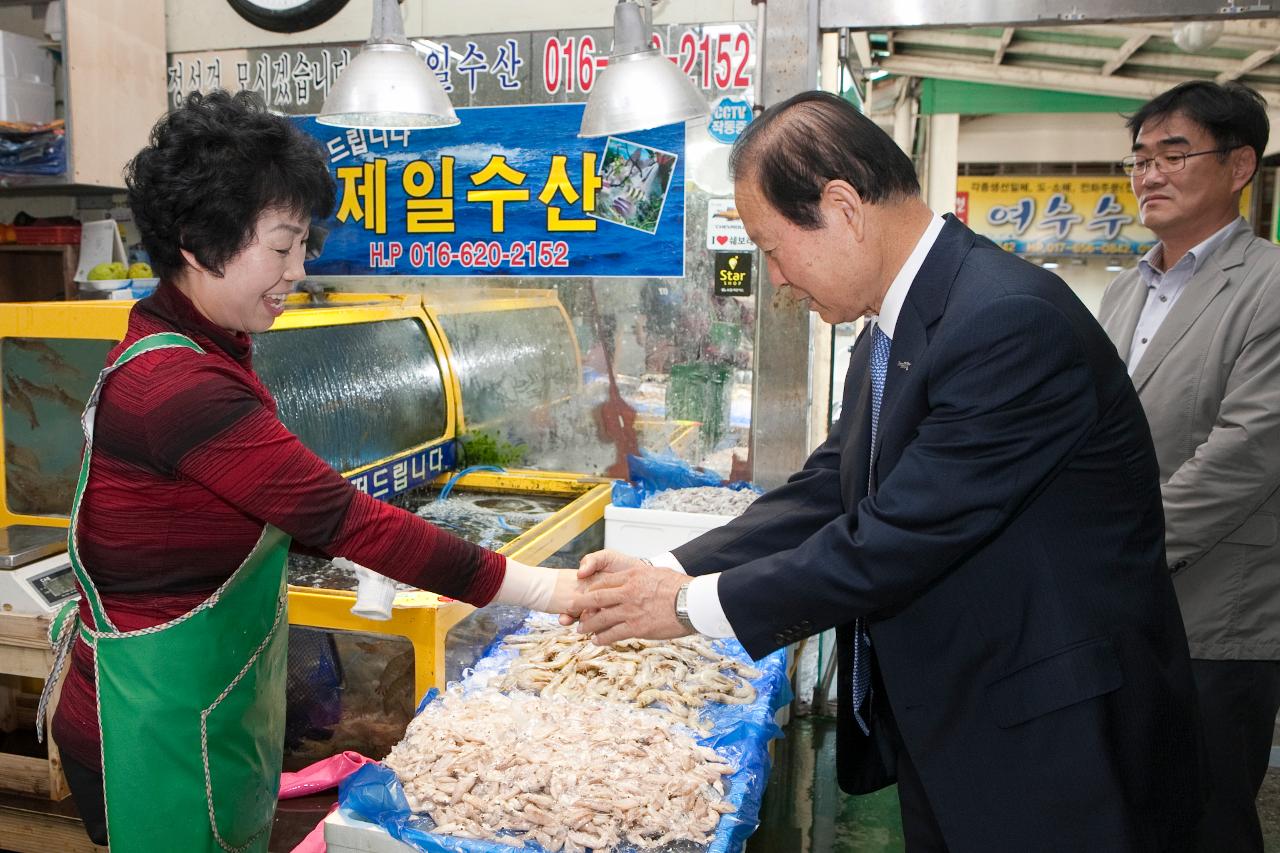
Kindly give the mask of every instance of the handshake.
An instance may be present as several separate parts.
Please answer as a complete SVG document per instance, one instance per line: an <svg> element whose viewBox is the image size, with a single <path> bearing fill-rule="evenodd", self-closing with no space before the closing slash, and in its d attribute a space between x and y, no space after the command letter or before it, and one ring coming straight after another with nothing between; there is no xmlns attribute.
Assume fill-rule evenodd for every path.
<svg viewBox="0 0 1280 853"><path fill-rule="evenodd" d="M577 571L542 569L553 573L553 588L545 602L536 602L536 608L559 614L561 623L568 626L577 622L580 632L593 635L593 642L603 646L629 638L668 639L689 634L690 630L677 619L675 605L678 592L691 579L681 572L652 565L647 561L615 551L605 550L586 555ZM519 564L508 561L508 574Z"/></svg>
<svg viewBox="0 0 1280 853"><path fill-rule="evenodd" d="M669 639L693 633L676 615L676 595L691 579L682 572L652 565L649 561L608 549L586 555L577 571L531 566L507 559L504 579L491 603L515 605L560 615L561 624L568 626L576 622L581 633L593 635L593 641L602 647L628 638ZM375 620L390 620L396 591L396 581L343 558L334 558L333 565L353 571L359 581L353 614Z"/></svg>

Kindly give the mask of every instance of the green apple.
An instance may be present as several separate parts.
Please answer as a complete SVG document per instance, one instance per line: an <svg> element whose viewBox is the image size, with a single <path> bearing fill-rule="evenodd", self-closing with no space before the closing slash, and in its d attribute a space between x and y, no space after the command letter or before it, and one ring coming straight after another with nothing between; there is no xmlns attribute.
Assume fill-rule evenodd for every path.
<svg viewBox="0 0 1280 853"><path fill-rule="evenodd" d="M129 277L127 269L123 263L117 262L109 262L95 265L88 273L88 280L106 280L125 279Z"/></svg>

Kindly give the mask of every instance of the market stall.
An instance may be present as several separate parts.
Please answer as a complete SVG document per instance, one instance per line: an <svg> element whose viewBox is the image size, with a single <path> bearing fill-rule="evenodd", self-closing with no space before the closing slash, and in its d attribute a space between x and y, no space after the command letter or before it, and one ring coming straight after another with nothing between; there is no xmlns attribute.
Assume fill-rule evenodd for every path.
<svg viewBox="0 0 1280 853"><path fill-rule="evenodd" d="M258 366L280 404L282 418L309 445L362 490L393 501L470 539L530 563L571 564L602 541L600 522L609 487L595 477L509 468L457 475L458 434L466 429L459 401L460 388L434 312L415 297L337 295L317 300L296 296L276 329L256 340ZM34 303L0 308L0 426L4 439L0 492L4 494L0 605L9 618L30 626L15 633L35 638L45 651L6 641L3 672L29 679L44 675L24 661L47 652L48 615L75 592L65 551L66 525L81 441L79 414L107 350L121 337L132 302ZM357 598L357 578L349 569L295 554L289 569L290 620L295 626L291 707L302 708L330 689L323 720L312 713L292 717L295 762L350 746L377 752L379 732L389 747L400 735L417 698L471 662L465 655L483 620L468 618L473 607L409 588L395 592L385 619L376 622L351 613ZM55 756L32 743L13 761L40 761L40 773L5 774L3 785L23 792L65 797ZM537 313L555 303L538 293L506 300L504 316L521 317L521 308ZM537 396L539 387L560 398L567 391L548 381L525 387L525 403L531 409L550 401ZM15 683L2 697L7 707L40 689L31 682ZM526 377L537 376L537 352L527 351ZM360 727L376 698L378 726ZM43 776L52 778L36 790L21 780Z"/></svg>

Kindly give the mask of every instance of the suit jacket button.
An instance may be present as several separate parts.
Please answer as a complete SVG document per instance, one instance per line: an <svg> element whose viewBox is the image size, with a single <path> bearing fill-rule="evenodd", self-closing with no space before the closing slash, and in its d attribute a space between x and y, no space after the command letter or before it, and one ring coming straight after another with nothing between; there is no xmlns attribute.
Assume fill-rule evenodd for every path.
<svg viewBox="0 0 1280 853"><path fill-rule="evenodd" d="M789 641L783 632L776 633L774 638L776 643L780 646L787 645Z"/></svg>

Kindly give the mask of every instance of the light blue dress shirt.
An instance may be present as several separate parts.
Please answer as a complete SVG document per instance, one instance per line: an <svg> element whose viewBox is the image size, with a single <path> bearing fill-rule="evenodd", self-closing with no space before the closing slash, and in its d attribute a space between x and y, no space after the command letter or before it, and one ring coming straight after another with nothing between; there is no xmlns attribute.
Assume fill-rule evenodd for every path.
<svg viewBox="0 0 1280 853"><path fill-rule="evenodd" d="M1162 272L1157 265L1163 265L1163 245L1158 243L1138 262L1138 271L1148 289L1146 300L1136 326L1127 360L1128 373L1132 376L1145 350L1191 278L1199 272L1204 262L1225 240L1242 218L1239 217L1187 252L1171 269Z"/></svg>

